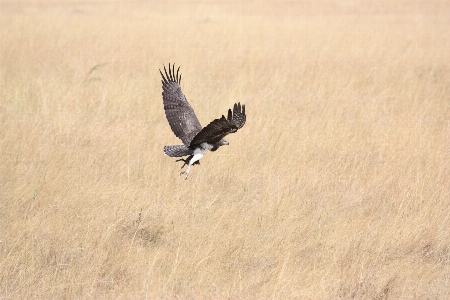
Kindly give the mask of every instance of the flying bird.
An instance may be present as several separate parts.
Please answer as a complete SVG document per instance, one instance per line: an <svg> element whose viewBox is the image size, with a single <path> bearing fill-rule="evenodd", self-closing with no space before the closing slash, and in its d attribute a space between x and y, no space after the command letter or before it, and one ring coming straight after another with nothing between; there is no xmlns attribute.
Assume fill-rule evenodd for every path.
<svg viewBox="0 0 450 300"><path fill-rule="evenodd" d="M181 81L180 67L175 71L175 66L169 64L168 73L164 65L164 74L159 70L162 77L162 84L163 90L162 94L165 113L166 117L173 132L183 143L183 145L178 145L164 146L164 153L171 157L189 157L176 160L184 162L182 168L187 165L186 171L181 172L180 175L185 174L187 180L189 175L190 167L195 164L199 164L199 160L203 157L207 150L215 151L220 147L230 143L223 139L226 135L235 132L244 126L246 121L245 106L238 103L234 104L233 110L229 109L227 117L223 115L220 119L215 119L206 126L202 127L193 109L182 92L180 85Z"/></svg>

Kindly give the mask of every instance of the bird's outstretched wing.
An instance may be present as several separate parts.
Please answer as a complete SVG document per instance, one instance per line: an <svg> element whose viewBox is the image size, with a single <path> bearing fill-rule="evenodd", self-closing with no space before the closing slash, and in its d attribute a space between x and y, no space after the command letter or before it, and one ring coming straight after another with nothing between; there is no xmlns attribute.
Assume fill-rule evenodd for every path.
<svg viewBox="0 0 450 300"><path fill-rule="evenodd" d="M233 109L233 113L229 108L228 115L228 119L223 116L219 119L215 119L200 131L192 140L190 144L191 148L204 142L211 144L216 144L227 135L235 132L239 129L242 128L245 123L246 119L245 110L245 105L241 106L240 104L235 104Z"/></svg>
<svg viewBox="0 0 450 300"><path fill-rule="evenodd" d="M242 109L240 102L239 103L235 103L233 108L233 112L231 112L231 109L229 109L228 114L228 118L227 118L229 122L234 122L238 128L239 129L243 127L246 121L245 106L246 105L242 105Z"/></svg>
<svg viewBox="0 0 450 300"><path fill-rule="evenodd" d="M198 120L193 109L182 92L180 85L181 79L181 73L179 76L179 66L175 74L175 66L169 64L168 73L164 65L164 71L165 75L160 71L162 78L163 93L162 91L164 108L166 116L172 130L177 137L181 139L187 147L196 134L202 130L202 126Z"/></svg>

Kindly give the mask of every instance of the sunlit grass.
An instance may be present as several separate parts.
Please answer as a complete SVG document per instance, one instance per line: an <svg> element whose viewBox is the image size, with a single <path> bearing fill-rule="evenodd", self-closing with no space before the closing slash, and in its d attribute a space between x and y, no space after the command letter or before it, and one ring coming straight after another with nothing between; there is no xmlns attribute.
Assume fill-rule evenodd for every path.
<svg viewBox="0 0 450 300"><path fill-rule="evenodd" d="M164 2L1 2L0 7L1 72L0 109L0 299L54 298L113 299L206 299L399 299L450 298L450 220L448 210L450 195L450 43L450 8L446 2L383 1L277 2L256 3ZM170 62L181 66L183 90L203 125L227 112L236 101L246 104L247 124L237 133L226 138L231 144L203 157L200 166L193 167L188 181L179 176L181 164L163 155L162 146L181 143L171 131L163 112L159 68Z"/></svg>

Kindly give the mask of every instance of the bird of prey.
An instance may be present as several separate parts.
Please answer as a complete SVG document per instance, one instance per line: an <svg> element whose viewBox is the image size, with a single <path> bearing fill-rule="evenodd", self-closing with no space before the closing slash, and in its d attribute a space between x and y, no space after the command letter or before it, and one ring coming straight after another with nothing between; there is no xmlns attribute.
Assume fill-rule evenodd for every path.
<svg viewBox="0 0 450 300"><path fill-rule="evenodd" d="M187 164L187 169L179 174L184 174L188 178L190 167L195 164L199 164L199 160L203 157L207 150L215 151L220 147L230 143L223 139L226 135L234 132L243 127L246 121L245 106L238 103L234 104L233 110L229 109L227 117L223 116L210 122L207 126L202 127L193 109L182 92L180 85L181 79L179 72L180 67L175 71L175 66L169 64L168 72L164 65L164 74L159 70L162 77L162 84L163 90L162 94L165 113L166 117L173 132L183 143L183 145L164 146L164 153L171 157L181 157L188 156L187 158L183 158L176 160L184 162L182 168Z"/></svg>

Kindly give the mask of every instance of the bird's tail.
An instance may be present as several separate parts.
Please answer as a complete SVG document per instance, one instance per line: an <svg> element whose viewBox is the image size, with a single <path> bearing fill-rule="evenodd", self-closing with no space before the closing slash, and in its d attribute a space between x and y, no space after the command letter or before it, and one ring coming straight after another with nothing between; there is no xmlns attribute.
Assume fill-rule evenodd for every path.
<svg viewBox="0 0 450 300"><path fill-rule="evenodd" d="M164 146L164 153L169 156L172 157L181 157L191 155L194 153L194 150L189 149L189 148L184 145L174 145L170 146Z"/></svg>

